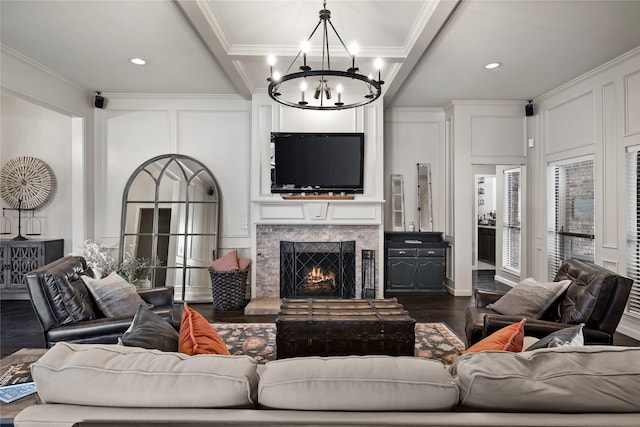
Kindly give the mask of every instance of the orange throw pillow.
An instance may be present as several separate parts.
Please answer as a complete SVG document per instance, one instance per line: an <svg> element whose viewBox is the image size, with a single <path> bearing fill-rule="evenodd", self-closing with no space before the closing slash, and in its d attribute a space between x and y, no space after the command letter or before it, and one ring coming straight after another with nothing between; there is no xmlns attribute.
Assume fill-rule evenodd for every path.
<svg viewBox="0 0 640 427"><path fill-rule="evenodd" d="M524 336L524 325L527 319L522 319L519 323L510 325L499 330L468 348L464 353L474 353L487 350L496 350L516 352L522 352Z"/></svg>
<svg viewBox="0 0 640 427"><path fill-rule="evenodd" d="M189 355L204 354L210 354L231 355L225 343L208 321L199 313L189 307L185 301L181 322L179 337L179 344L178 348L179 352Z"/></svg>

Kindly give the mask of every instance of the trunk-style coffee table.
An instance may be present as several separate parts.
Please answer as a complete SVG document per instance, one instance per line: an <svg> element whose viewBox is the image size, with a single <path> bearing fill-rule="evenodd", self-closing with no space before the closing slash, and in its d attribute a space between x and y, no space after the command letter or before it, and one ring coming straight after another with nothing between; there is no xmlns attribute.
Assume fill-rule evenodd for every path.
<svg viewBox="0 0 640 427"><path fill-rule="evenodd" d="M413 356L415 351L415 321L395 299L384 299L349 300L341 299L283 299L276 321L276 342L278 359L302 356L384 355L401 356Z"/></svg>

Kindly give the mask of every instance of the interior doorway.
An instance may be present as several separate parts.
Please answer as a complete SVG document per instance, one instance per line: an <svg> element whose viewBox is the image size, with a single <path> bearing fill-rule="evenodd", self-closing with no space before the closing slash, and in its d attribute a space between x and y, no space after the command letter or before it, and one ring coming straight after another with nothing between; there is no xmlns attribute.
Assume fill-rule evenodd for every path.
<svg viewBox="0 0 640 427"><path fill-rule="evenodd" d="M473 223L473 237L472 241L473 263L474 269L479 270L495 270L496 256L496 229L497 211L496 194L497 196L495 165L474 165L474 210L472 219Z"/></svg>
<svg viewBox="0 0 640 427"><path fill-rule="evenodd" d="M474 270L494 270L496 279L500 278L504 283L518 282L524 270L523 260L527 258L522 254L525 247L523 239L526 235L526 225L522 213L526 211L525 207L526 199L524 192L526 188L526 167L522 165L473 165L473 195L475 208L472 216L473 230L473 240L472 245Z"/></svg>

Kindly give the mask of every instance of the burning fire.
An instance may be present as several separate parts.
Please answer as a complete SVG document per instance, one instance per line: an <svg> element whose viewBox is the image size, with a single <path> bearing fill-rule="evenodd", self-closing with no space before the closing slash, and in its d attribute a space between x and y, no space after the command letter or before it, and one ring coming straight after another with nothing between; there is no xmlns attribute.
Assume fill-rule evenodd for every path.
<svg viewBox="0 0 640 427"><path fill-rule="evenodd" d="M335 274L331 272L325 273L322 268L318 267L313 267L307 274L306 278L307 288L311 287L325 285L329 284L333 289L337 286L336 282L336 278Z"/></svg>

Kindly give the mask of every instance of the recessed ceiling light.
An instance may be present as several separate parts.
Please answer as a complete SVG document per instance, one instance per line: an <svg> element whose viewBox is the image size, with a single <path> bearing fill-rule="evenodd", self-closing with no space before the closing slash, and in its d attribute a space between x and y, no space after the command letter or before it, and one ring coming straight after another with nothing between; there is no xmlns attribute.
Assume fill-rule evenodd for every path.
<svg viewBox="0 0 640 427"><path fill-rule="evenodd" d="M500 67L502 64L499 62L492 62L487 64L483 67L486 69L494 69Z"/></svg>
<svg viewBox="0 0 640 427"><path fill-rule="evenodd" d="M129 59L130 62L136 65L144 65L147 63L145 59L134 57L136 58L133 58Z"/></svg>

